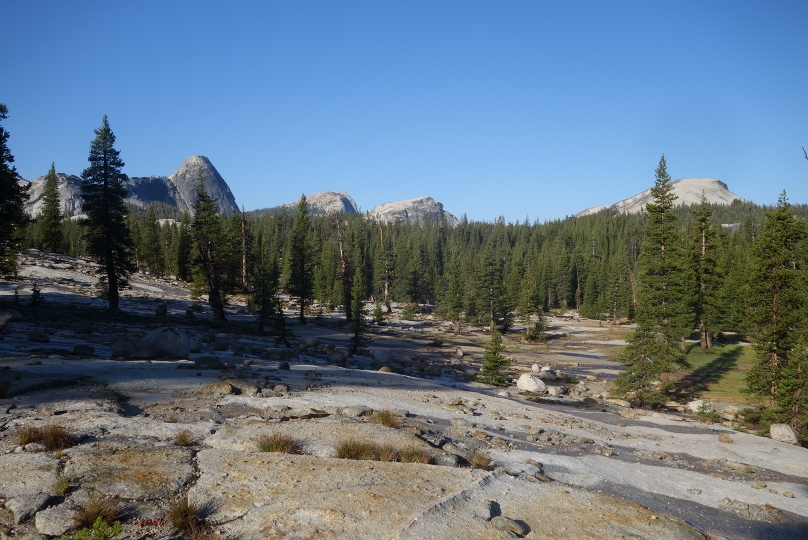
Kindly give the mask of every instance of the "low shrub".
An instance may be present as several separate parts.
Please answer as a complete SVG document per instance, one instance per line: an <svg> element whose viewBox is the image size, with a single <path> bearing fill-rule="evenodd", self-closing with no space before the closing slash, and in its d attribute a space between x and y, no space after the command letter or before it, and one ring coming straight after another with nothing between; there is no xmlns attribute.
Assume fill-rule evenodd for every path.
<svg viewBox="0 0 808 540"><path fill-rule="evenodd" d="M397 429L403 426L402 418L394 411L390 410L380 410L372 414L369 418L370 422L386 426L387 427Z"/></svg>
<svg viewBox="0 0 808 540"><path fill-rule="evenodd" d="M228 350L229 346L229 343L225 341L220 340L216 340L211 343L211 346L214 351L224 351Z"/></svg>
<svg viewBox="0 0 808 540"><path fill-rule="evenodd" d="M120 522L124 517L123 505L118 500L107 497L92 497L84 505L80 506L74 515L73 521L76 528L94 528L99 521L105 524Z"/></svg>
<svg viewBox="0 0 808 540"><path fill-rule="evenodd" d="M480 449L475 449L467 455L466 459L472 468L476 469L491 470L492 468L491 459L488 453Z"/></svg>
<svg viewBox="0 0 808 540"><path fill-rule="evenodd" d="M205 522L203 514L206 510L205 506L196 502L190 500L187 495L183 495L174 498L169 501L169 506L164 516L174 529L174 531L182 533L184 537L190 540L202 540L210 537L212 532L210 526Z"/></svg>
<svg viewBox="0 0 808 540"><path fill-rule="evenodd" d="M366 460L389 462L416 463L432 463L432 456L428 451L417 448L413 448L397 449L390 445L379 445L371 442L354 439L345 439L336 447L336 456L343 459Z"/></svg>
<svg viewBox="0 0 808 540"><path fill-rule="evenodd" d="M119 520L110 525L100 517L92 524L91 528L83 528L78 531L73 537L65 535L57 538L54 540L107 540L116 536L123 531Z"/></svg>
<svg viewBox="0 0 808 540"><path fill-rule="evenodd" d="M192 433L189 429L184 429L177 434L174 441L175 445L184 447L189 446L193 446L196 442L196 441Z"/></svg>
<svg viewBox="0 0 808 540"><path fill-rule="evenodd" d="M48 425L41 428L26 425L15 427L14 436L17 443L22 446L35 442L43 445L49 451L55 451L62 450L75 446L76 442L66 429L60 426ZM92 525L92 522L87 525Z"/></svg>
<svg viewBox="0 0 808 540"><path fill-rule="evenodd" d="M274 452L290 454L303 454L303 449L302 444L296 439L290 436L275 433L277 434L264 435L259 438L257 445L260 452Z"/></svg>

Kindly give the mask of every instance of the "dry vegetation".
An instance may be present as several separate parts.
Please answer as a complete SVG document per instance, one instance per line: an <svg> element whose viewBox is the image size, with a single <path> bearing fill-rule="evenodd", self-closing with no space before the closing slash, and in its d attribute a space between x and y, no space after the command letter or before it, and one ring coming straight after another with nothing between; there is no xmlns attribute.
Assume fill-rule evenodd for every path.
<svg viewBox="0 0 808 540"><path fill-rule="evenodd" d="M403 421L401 417L394 411L385 409L385 410L376 411L369 417L369 421L373 423L396 429L402 427Z"/></svg>
<svg viewBox="0 0 808 540"><path fill-rule="evenodd" d="M204 521L205 506L189 499L187 495L182 495L170 500L168 508L165 515L166 519L174 529L175 532L182 533L183 537L189 540L202 540L212 537L212 528Z"/></svg>
<svg viewBox="0 0 808 540"><path fill-rule="evenodd" d="M122 503L116 499L105 497L104 498L96 497L90 499L82 506L78 510L74 516L74 525L77 529L86 528L92 528L97 519L100 517L102 521L111 524L117 521L121 521L125 516Z"/></svg>
<svg viewBox="0 0 808 540"><path fill-rule="evenodd" d="M60 451L75 446L76 442L66 429L60 426L49 425L39 428L33 426L23 425L15 426L14 437L18 445L23 446L32 443L37 443L41 444L49 451Z"/></svg>
<svg viewBox="0 0 808 540"><path fill-rule="evenodd" d="M186 447L188 446L192 446L196 443L196 439L194 437L192 433L189 429L184 429L176 435L174 443L178 446Z"/></svg>
<svg viewBox="0 0 808 540"><path fill-rule="evenodd" d="M491 470L492 468L491 459L488 453L479 449L475 449L467 455L466 458L472 468L476 469Z"/></svg>
<svg viewBox="0 0 808 540"><path fill-rule="evenodd" d="M303 446L297 439L283 434L262 435L257 442L258 450L262 452L274 452L290 454L303 454Z"/></svg>
<svg viewBox="0 0 808 540"><path fill-rule="evenodd" d="M431 463L432 457L430 453L424 450L416 448L409 448L397 449L390 445L381 445L370 442L362 441L355 439L346 439L339 443L336 449L336 457L346 459L410 463L422 463L426 464Z"/></svg>

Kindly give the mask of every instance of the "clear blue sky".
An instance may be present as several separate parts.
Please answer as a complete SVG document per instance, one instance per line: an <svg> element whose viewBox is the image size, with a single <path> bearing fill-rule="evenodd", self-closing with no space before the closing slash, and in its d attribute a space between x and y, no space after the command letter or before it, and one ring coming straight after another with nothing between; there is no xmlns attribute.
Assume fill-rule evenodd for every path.
<svg viewBox="0 0 808 540"><path fill-rule="evenodd" d="M168 175L194 153L208 156L231 187L238 203L249 209L278 205L321 190L348 191L364 211L384 202L432 195L452 213L479 220L557 219L591 206L611 203L650 187L659 157L664 151L672 177L718 177L735 193L759 203L773 203L784 188L794 203L808 203L808 165L800 147L808 145L808 2L726 2L648 1L570 2L374 1L202 2L145 2L3 2L0 38L0 101L8 104L10 116L4 123L19 173L28 180L45 174L53 160L59 172L78 174L84 168L93 131L107 113L129 176Z"/></svg>

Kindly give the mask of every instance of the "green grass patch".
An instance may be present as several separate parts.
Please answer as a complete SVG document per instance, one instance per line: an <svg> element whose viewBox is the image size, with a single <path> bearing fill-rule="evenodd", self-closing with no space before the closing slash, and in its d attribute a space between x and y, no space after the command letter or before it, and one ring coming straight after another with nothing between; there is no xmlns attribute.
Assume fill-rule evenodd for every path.
<svg viewBox="0 0 808 540"><path fill-rule="evenodd" d="M715 346L710 349L702 349L697 346L691 348L686 357L691 366L690 370L680 370L674 373L671 379L675 387L674 398L715 400L747 403L751 400L743 391L746 387L746 375L757 360L754 351L751 347L733 344Z"/></svg>

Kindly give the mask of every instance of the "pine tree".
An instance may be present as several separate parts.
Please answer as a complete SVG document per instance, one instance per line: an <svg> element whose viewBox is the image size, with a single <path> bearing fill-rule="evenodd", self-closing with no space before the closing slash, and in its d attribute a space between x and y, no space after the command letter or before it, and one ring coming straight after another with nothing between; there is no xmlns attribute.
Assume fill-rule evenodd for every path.
<svg viewBox="0 0 808 540"><path fill-rule="evenodd" d="M124 182L127 177L122 171L124 163L120 158L120 152L114 148L115 138L105 114L100 128L93 131L96 136L91 145L88 159L90 166L82 172L82 188L83 208L87 216L85 223L87 234L87 250L89 255L97 259L102 266L103 272L102 282L107 288L109 310L111 314L119 313L119 289L128 286L128 275L134 270L131 260L131 251L133 244L126 221L127 215L124 200L127 194Z"/></svg>
<svg viewBox="0 0 808 540"><path fill-rule="evenodd" d="M508 384L508 378L503 374L503 370L510 364L510 359L504 356L505 348L502 339L502 335L495 327L491 334L491 339L485 344L483 359L483 364L480 369L480 373L477 377L477 381L498 386L502 386Z"/></svg>
<svg viewBox="0 0 808 540"><path fill-rule="evenodd" d="M310 235L311 222L308 213L308 204L303 194L298 204L298 210L292 231L289 280L287 285L290 295L298 297L300 310L299 319L301 323L305 323L305 308L312 298L314 281L313 251L311 246Z"/></svg>
<svg viewBox="0 0 808 540"><path fill-rule="evenodd" d="M220 273L221 253L225 238L221 218L218 212L218 207L205 189L205 180L200 171L197 178L196 193L193 206L194 214L192 226L192 234L195 240L200 264L199 265L207 289L209 302L214 320L226 321L221 295L221 278Z"/></svg>
<svg viewBox="0 0 808 540"><path fill-rule="evenodd" d="M712 219L712 213L703 193L700 205L693 211L693 224L691 228L691 247L693 254L692 266L695 270L695 312L701 348L710 348L712 344L712 336L719 327L721 319L721 310L719 293L722 282L719 265L720 247L718 231L716 226Z"/></svg>
<svg viewBox="0 0 808 540"><path fill-rule="evenodd" d="M283 343L289 348L289 338L294 336L286 324L280 299L277 294L279 286L280 271L277 258L273 257L270 261L264 260L254 266L254 272L251 279L253 286L250 304L252 311L256 314L259 333L263 333L266 326L270 328L270 334L274 336L276 345Z"/></svg>
<svg viewBox="0 0 808 540"><path fill-rule="evenodd" d="M14 253L13 244L13 237L16 230L26 225L30 221L24 209L27 198L28 185L19 182L15 166L9 165L15 161L7 145L9 133L0 125L0 270L5 271L12 270L14 265L13 258ZM8 109L5 104L0 103L0 120L7 119Z"/></svg>
<svg viewBox="0 0 808 540"><path fill-rule="evenodd" d="M45 187L43 197L43 208L41 217L40 242L44 251L51 252L61 252L63 243L62 228L61 223L63 218L57 186L57 176L53 162L46 178Z"/></svg>
<svg viewBox="0 0 808 540"><path fill-rule="evenodd" d="M670 180L663 155L655 172L656 176L655 185L651 188L652 202L646 205L647 220L644 239L638 263L639 269L638 280L637 330L617 359L628 367L615 381L615 391L619 393L632 392L646 404L659 405L667 400L654 384L678 366L687 366L683 350L672 343L672 339L679 337L686 314L682 308L682 299L688 293L682 281L681 268L682 260L676 228L676 218L672 211L676 197L671 191Z"/></svg>
<svg viewBox="0 0 808 540"><path fill-rule="evenodd" d="M162 247L160 227L157 220L155 212L154 205L150 205L141 230L141 237L140 256L141 264L153 275L162 275Z"/></svg>
<svg viewBox="0 0 808 540"><path fill-rule="evenodd" d="M769 421L784 421L793 427L804 442L808 442L808 402L805 397L808 392L808 348L808 252L808 234L804 223L796 221L784 191L775 209L765 214L763 225L752 247L753 263L748 287L749 304L748 323L759 360L749 373L747 381L750 393L769 399L769 408L765 418Z"/></svg>
<svg viewBox="0 0 808 540"><path fill-rule="evenodd" d="M190 217L186 211L182 216L177 233L175 258L176 262L176 274L178 279L185 282L189 281L190 274L191 254L191 250L192 244L190 232Z"/></svg>
<svg viewBox="0 0 808 540"><path fill-rule="evenodd" d="M350 339L351 351L354 355L358 353L360 347L364 346L371 341L367 335L368 327L367 322L365 317L367 313L364 307L365 285L364 278L361 265L355 264L356 269L354 275L352 287L351 324L353 334ZM357 258L355 255L355 262Z"/></svg>

